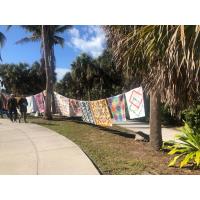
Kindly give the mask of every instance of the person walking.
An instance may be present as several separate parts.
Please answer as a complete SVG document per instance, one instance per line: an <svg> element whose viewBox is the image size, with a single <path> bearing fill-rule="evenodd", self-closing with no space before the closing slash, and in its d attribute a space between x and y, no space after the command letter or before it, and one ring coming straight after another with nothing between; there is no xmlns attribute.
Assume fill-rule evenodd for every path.
<svg viewBox="0 0 200 200"><path fill-rule="evenodd" d="M20 114L19 118L19 124L21 122L21 118L23 117L25 124L27 121L26 122L27 116L27 108L28 104L27 99L23 96L25 95L22 95L18 102L18 106L20 111L21 116Z"/></svg>
<svg viewBox="0 0 200 200"><path fill-rule="evenodd" d="M11 96L8 100L7 106L8 108L10 120L13 122L16 122L17 118L17 105L18 107L17 102L17 100L14 95L15 94L11 94Z"/></svg>

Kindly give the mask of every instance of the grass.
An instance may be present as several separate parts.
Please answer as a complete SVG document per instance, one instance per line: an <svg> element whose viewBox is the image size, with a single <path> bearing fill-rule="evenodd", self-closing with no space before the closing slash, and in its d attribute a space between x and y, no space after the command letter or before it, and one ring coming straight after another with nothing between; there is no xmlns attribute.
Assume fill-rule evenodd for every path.
<svg viewBox="0 0 200 200"><path fill-rule="evenodd" d="M167 153L161 151L157 152L153 151L150 146L148 142L143 142L135 141L133 135L127 133L127 130L120 127L114 126L111 128L105 128L87 124L77 120L57 119L50 121L38 118L30 118L29 121L46 127L55 131L63 135L71 140L77 144L88 156L98 168L102 174L124 174L122 175L131 174L200 174L200 170L192 170L188 168L183 168L183 169L168 167L168 163L171 158Z"/></svg>

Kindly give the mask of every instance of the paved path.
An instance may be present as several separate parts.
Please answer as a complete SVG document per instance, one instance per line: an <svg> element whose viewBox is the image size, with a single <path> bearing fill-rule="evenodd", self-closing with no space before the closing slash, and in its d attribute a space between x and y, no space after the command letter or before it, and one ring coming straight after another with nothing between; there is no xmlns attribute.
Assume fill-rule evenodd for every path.
<svg viewBox="0 0 200 200"><path fill-rule="evenodd" d="M42 175L46 174L48 175L55 174L81 175L79 174L90 175L95 175L99 174L97 170L92 163L88 158L81 150L78 146L63 136L53 131L41 126L35 124L13 123L6 119L0 119L0 174L7 174L12 175L16 174L27 175L41 174Z"/></svg>
<svg viewBox="0 0 200 200"><path fill-rule="evenodd" d="M129 121L121 123L117 123L115 124L121 127L123 127L129 130L136 132L140 131L148 135L150 135L150 127L148 123L133 121ZM181 132L179 131L174 128L162 128L162 135L163 141L175 140L174 136L179 133Z"/></svg>

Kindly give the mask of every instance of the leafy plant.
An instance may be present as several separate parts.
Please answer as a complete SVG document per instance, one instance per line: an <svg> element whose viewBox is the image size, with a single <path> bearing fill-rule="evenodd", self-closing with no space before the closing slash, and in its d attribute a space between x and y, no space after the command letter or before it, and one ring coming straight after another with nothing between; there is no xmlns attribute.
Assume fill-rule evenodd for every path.
<svg viewBox="0 0 200 200"><path fill-rule="evenodd" d="M195 167L199 167L200 163L200 133L195 130L188 125L189 124L185 122L185 124L183 128L181 129L182 133L175 136L178 140L178 142L174 142L171 146L164 146L168 149L170 149L169 155L176 155L170 162L168 166L174 166L179 160L180 168L184 167L189 164L193 164Z"/></svg>
<svg viewBox="0 0 200 200"><path fill-rule="evenodd" d="M192 128L196 130L199 129L200 129L200 105L196 105L198 106L185 110L183 113L183 116L184 120L188 123L190 127L194 127Z"/></svg>

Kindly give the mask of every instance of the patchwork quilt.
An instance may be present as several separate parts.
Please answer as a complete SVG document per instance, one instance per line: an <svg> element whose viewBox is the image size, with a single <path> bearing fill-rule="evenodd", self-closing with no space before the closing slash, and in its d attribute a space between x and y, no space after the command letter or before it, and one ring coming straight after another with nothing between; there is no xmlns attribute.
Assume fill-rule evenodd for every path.
<svg viewBox="0 0 200 200"><path fill-rule="evenodd" d="M38 111L38 110L35 100L33 96L28 96L30 97L26 97L28 104L27 109L27 113L32 113Z"/></svg>
<svg viewBox="0 0 200 200"><path fill-rule="evenodd" d="M112 126L112 121L108 107L106 100L107 99L102 99L104 100L90 101L90 105L94 119L96 125L105 126Z"/></svg>
<svg viewBox="0 0 200 200"><path fill-rule="evenodd" d="M91 111L89 102L87 101L80 101L80 105L82 112L82 118L84 122L95 124L94 123L93 115Z"/></svg>
<svg viewBox="0 0 200 200"><path fill-rule="evenodd" d="M69 103L69 98L63 96L55 92L54 91L54 95L56 110L56 112L63 116L68 116L68 117L70 116Z"/></svg>
<svg viewBox="0 0 200 200"><path fill-rule="evenodd" d="M82 112L80 104L80 101L73 99L69 99L70 116L73 117L81 117L82 116Z"/></svg>
<svg viewBox="0 0 200 200"><path fill-rule="evenodd" d="M131 120L132 119L143 117L145 116L144 102L143 93L142 87L137 87L139 88L136 88L126 93L125 93L128 109L129 115Z"/></svg>
<svg viewBox="0 0 200 200"><path fill-rule="evenodd" d="M113 118L114 121L119 122L126 121L125 106L125 102L124 95L121 94L121 95L114 96L109 98L107 98L109 108L110 108Z"/></svg>
<svg viewBox="0 0 200 200"><path fill-rule="evenodd" d="M45 107L44 96L42 92L41 93L34 95L34 98L38 109L40 113L43 113L45 111Z"/></svg>

